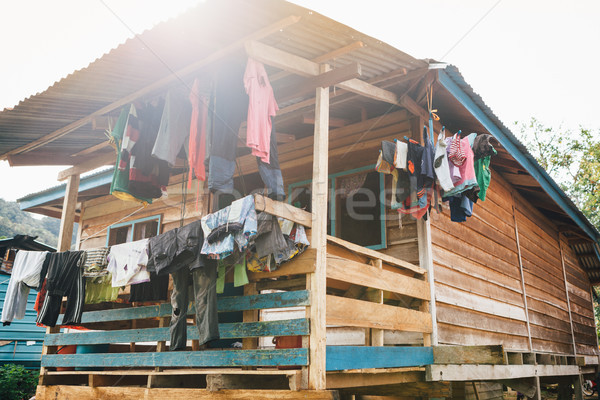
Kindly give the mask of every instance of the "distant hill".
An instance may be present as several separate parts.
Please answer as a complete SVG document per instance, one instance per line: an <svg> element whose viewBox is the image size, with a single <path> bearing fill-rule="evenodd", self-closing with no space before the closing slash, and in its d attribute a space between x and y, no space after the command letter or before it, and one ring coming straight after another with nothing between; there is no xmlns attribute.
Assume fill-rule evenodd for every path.
<svg viewBox="0 0 600 400"><path fill-rule="evenodd" d="M58 237L60 225L60 220L55 218L47 217L40 219L35 219L30 214L20 210L18 203L7 201L0 199L0 237L12 237L19 234L34 236L39 236L36 240L45 244L56 247L58 243ZM76 241L77 224L75 224L73 234L72 243Z"/></svg>

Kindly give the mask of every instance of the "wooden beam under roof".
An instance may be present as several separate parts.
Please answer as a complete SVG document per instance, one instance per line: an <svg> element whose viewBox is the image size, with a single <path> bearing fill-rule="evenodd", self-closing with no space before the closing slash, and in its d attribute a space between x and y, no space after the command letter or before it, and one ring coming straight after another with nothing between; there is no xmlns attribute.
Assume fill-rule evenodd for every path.
<svg viewBox="0 0 600 400"><path fill-rule="evenodd" d="M331 60L349 53L360 48L364 46L363 42L359 41L350 44L327 53L310 60L316 63L320 63ZM282 71L275 74L269 78L272 83L291 75L288 71Z"/></svg>
<svg viewBox="0 0 600 400"><path fill-rule="evenodd" d="M105 165L114 165L116 160L116 154L113 150L111 152L98 155L83 162L74 166L59 172L56 180L60 181L64 180L73 175L78 175L95 169Z"/></svg>
<svg viewBox="0 0 600 400"><path fill-rule="evenodd" d="M301 17L292 15L285 18L240 39L216 51L204 58L137 91L114 102L104 107L85 117L71 123L66 126L24 145L0 155L0 161L8 158L9 156L30 151L40 147L69 133L91 122L94 118L110 112L181 79L188 76L202 68L227 56L243 47L246 42L250 40L257 40L268 36L300 21Z"/></svg>
<svg viewBox="0 0 600 400"><path fill-rule="evenodd" d="M313 77L307 78L298 83L283 87L277 90L276 98L278 102L284 102L310 94L318 87L326 87L335 85L348 80L360 77L362 73L360 64L355 62Z"/></svg>
<svg viewBox="0 0 600 400"><path fill-rule="evenodd" d="M248 41L246 44L246 50L249 56L259 61L277 68L303 76L316 76L320 74L319 69L319 64L307 59L264 44L257 41ZM352 79L347 81L336 84L335 86L363 96L369 98L380 101L393 104L398 104L398 97L393 93L358 79Z"/></svg>

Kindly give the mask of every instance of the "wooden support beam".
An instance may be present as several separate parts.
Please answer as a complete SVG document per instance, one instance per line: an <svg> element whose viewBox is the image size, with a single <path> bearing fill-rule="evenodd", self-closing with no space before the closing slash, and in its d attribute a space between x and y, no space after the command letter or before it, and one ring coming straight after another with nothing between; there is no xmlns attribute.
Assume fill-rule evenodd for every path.
<svg viewBox="0 0 600 400"><path fill-rule="evenodd" d="M317 391L311 390L294 391L286 390L221 390L213 392L203 389L177 388L155 388L149 389L145 387L127 386L103 386L97 387L66 385L53 385L49 386L39 386L35 398L39 400L64 399L91 400L103 399L136 400L188 399L199 400L246 400L250 399L273 400L290 400L294 399L315 400L333 400L338 399L337 392L322 390Z"/></svg>
<svg viewBox="0 0 600 400"><path fill-rule="evenodd" d="M313 218L311 236L311 247L316 250L315 272L307 275L307 287L310 291L311 297L311 305L307 309L307 314L310 318L309 355L310 363L308 369L308 388L314 390L322 390L326 388L326 274L327 252L327 219L328 181L329 115L329 88L318 87L316 91L314 138L314 149L312 187L312 209L316 211L311 214ZM329 68L325 65L319 67L316 63L318 69L314 75L327 72Z"/></svg>
<svg viewBox="0 0 600 400"><path fill-rule="evenodd" d="M249 56L259 61L277 68L303 76L313 76L320 75L319 64L295 55L261 43L256 41L249 41L246 45L246 50ZM393 104L398 104L398 98L394 93L357 79L352 79L336 85L337 87L363 96L368 98Z"/></svg>
<svg viewBox="0 0 600 400"><path fill-rule="evenodd" d="M434 364L506 364L506 358L502 345L462 346L434 346L433 348Z"/></svg>
<svg viewBox="0 0 600 400"><path fill-rule="evenodd" d="M64 180L73 175L78 175L95 169L105 165L114 165L116 161L116 155L114 151L104 153L93 157L81 163L69 168L59 172L57 178L58 182Z"/></svg>
<svg viewBox="0 0 600 400"><path fill-rule="evenodd" d="M369 333L370 342L369 345L372 346L384 346L384 330L375 328L370 328ZM379 289L374 289L370 294L370 300L379 304L384 304L383 290ZM377 259L372 262L377 272L383 273L383 263L381 259ZM424 281L422 281L415 279L413 281L420 284ZM399 275L398 273L393 275Z"/></svg>
<svg viewBox="0 0 600 400"><path fill-rule="evenodd" d="M364 43L360 41L357 41L350 44L337 49L312 59L313 62L318 63L323 63L330 60L335 59L351 52L360 48L364 47ZM277 73L270 77L271 83L284 78L291 75L288 71L282 71Z"/></svg>
<svg viewBox="0 0 600 400"><path fill-rule="evenodd" d="M350 389L342 390L342 393L348 392L356 395L360 395L362 400L366 396L375 396L379 400L393 399L420 398L426 399L437 398L452 398L451 382L415 382L413 383L407 383L387 385L368 386ZM387 396L383 399L379 396Z"/></svg>
<svg viewBox="0 0 600 400"><path fill-rule="evenodd" d="M276 201L259 194L255 194L254 198L255 200L255 207L257 212L265 212L275 216L284 218L311 228L313 215L311 213L286 203Z"/></svg>
<svg viewBox="0 0 600 400"><path fill-rule="evenodd" d="M329 123L329 127L335 128L339 128L348 125L348 121L340 118L330 118ZM302 118L302 123L305 124L309 124L314 125L315 121L315 119L313 116L305 115Z"/></svg>
<svg viewBox="0 0 600 400"><path fill-rule="evenodd" d="M68 177L64 199L62 210L57 250L61 252L69 250L71 245L77 200L80 179L79 175L72 175Z"/></svg>
<svg viewBox="0 0 600 400"><path fill-rule="evenodd" d="M519 234L516 211L516 204L515 193L511 191L512 201L512 211L514 228L517 251L520 273L520 278L524 308L525 315L526 319L526 323L528 335L528 343L529 351L533 351L532 340L530 322L527 299L525 280L524 273L521 250L519 239ZM539 381L538 383L538 389L539 387Z"/></svg>
<svg viewBox="0 0 600 400"><path fill-rule="evenodd" d="M437 311L435 296L435 285L432 250L431 227L431 218L428 218L426 222L422 219L417 220L417 234L418 240L419 262L420 267L427 271L427 277L430 294L429 299L428 310L423 309L420 311L426 311L430 314L430 318L432 327L430 335L424 334L423 339L425 345L431 345L436 346L438 342Z"/></svg>
<svg viewBox="0 0 600 400"><path fill-rule="evenodd" d="M301 17L292 15L282 19L251 34L226 46L221 48L208 56L161 79L96 111L89 115L51 133L43 136L27 144L0 155L0 160L6 159L9 155L22 153L36 149L73 131L90 123L96 117L101 116L119 108L155 91L162 89L168 85L188 77L202 68L231 54L232 53L241 49L248 40L258 40L268 36L300 21Z"/></svg>
<svg viewBox="0 0 600 400"><path fill-rule="evenodd" d="M247 310L243 312L243 322L254 322L259 321L260 310ZM258 349L258 338L242 338L243 349ZM256 295L259 293L256 288L256 283L251 283L244 285L244 296L252 295Z"/></svg>
<svg viewBox="0 0 600 400"><path fill-rule="evenodd" d="M108 140L107 140L98 144L85 149L71 155L71 157L78 157L94 153L99 150L104 148L105 147L110 146L110 144Z"/></svg>
<svg viewBox="0 0 600 400"><path fill-rule="evenodd" d="M579 367L575 365L510 365L448 364L441 365L435 364L426 366L426 380L431 381L467 381L490 380L498 380L513 379L531 377L556 376L575 376L579 375Z"/></svg>
<svg viewBox="0 0 600 400"><path fill-rule="evenodd" d="M563 250L562 234L559 232L557 237L562 268L564 283L567 304L569 319L573 350L573 355L575 356L577 355L576 342L574 332L573 320L572 316L570 298L566 271L565 260Z"/></svg>
<svg viewBox="0 0 600 400"><path fill-rule="evenodd" d="M410 383L423 381L424 377L424 369L420 368L388 368L384 369L370 370L364 371L358 370L350 372L331 372L327 374L327 387L330 389L351 388L369 386L389 385L405 383Z"/></svg>
<svg viewBox="0 0 600 400"><path fill-rule="evenodd" d="M335 85L348 80L360 77L362 74L360 64L355 62L344 66L313 77L307 78L295 84L281 88L276 91L276 97L278 102L283 103L295 98L301 97L311 93L318 87L326 87Z"/></svg>

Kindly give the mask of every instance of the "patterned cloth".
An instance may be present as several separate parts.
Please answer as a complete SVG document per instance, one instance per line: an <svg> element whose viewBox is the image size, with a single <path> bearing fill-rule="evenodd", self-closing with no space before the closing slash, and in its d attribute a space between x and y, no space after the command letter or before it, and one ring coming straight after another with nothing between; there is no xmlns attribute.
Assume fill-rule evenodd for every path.
<svg viewBox="0 0 600 400"><path fill-rule="evenodd" d="M240 251L245 251L249 243L257 234L257 218L253 196L250 195L235 201L229 206L202 218L202 228L204 233L204 237L208 237L213 230L226 224L237 222L243 224L243 229L225 236L222 240L212 243L205 240L200 253L204 254L213 259L222 259L232 254L236 244Z"/></svg>
<svg viewBox="0 0 600 400"><path fill-rule="evenodd" d="M110 247L100 247L100 248L85 250L85 261L83 265L83 276L87 278L90 277L96 277L105 276L110 273L106 270L108 263L107 257L110 251Z"/></svg>

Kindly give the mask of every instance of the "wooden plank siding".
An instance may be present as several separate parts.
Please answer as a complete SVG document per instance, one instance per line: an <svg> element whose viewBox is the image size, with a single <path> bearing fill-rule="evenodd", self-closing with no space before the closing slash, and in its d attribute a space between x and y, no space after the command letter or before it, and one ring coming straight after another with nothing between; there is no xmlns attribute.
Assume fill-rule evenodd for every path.
<svg viewBox="0 0 600 400"><path fill-rule="evenodd" d="M449 210L445 208L443 214L432 214L432 240L434 261L438 332L440 344L484 345L503 344L507 350L529 350L527 320L530 324L532 351L573 354L573 329L577 353L589 355L597 354L595 333L589 283L587 276L577 262L575 255L564 240L562 246L567 282L563 275L558 229L497 173L493 172L492 182L484 202L479 201L474 207L474 215L464 223L450 222ZM516 221L521 255L528 314L526 315L520 274L517 241L514 221ZM569 314L569 304L573 323L572 329ZM567 302L566 289L569 293L570 303Z"/></svg>

